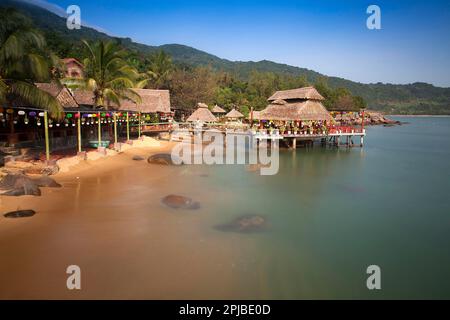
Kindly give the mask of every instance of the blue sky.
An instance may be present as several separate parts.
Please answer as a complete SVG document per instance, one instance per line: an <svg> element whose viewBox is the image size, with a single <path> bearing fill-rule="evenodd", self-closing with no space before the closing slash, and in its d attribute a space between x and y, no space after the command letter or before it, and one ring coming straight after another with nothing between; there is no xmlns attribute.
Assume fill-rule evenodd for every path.
<svg viewBox="0 0 450 320"><path fill-rule="evenodd" d="M410 83L418 81L427 82L440 86L450 87L450 1L416 1L412 0L380 1L348 0L336 1L322 0L298 1L280 0L238 0L201 0L141 0L51 0L46 1L64 8L74 3L80 6L83 20L88 24L97 26L114 35L130 37L135 41L152 45L175 43L188 45L226 59L245 61L257 61L265 59L311 69L328 75L341 77L360 82ZM366 9L371 3L381 7L381 30L370 30L366 28Z"/></svg>

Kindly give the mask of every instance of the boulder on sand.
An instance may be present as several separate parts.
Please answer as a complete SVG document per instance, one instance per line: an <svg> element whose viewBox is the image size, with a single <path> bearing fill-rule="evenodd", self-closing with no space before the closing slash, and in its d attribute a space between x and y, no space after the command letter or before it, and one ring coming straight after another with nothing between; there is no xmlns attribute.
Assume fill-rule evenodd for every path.
<svg viewBox="0 0 450 320"><path fill-rule="evenodd" d="M178 209L191 209L191 210L200 208L200 206L199 202L193 201L193 199L184 196L178 195L174 195L172 194L165 197L161 200L163 204L171 208Z"/></svg>
<svg viewBox="0 0 450 320"><path fill-rule="evenodd" d="M218 230L227 232L250 233L259 232L267 230L268 226L267 218L261 215L249 214L238 217L229 223L216 226L214 227Z"/></svg>
<svg viewBox="0 0 450 320"><path fill-rule="evenodd" d="M43 177L33 179L23 174L8 174L0 180L0 191L5 191L2 195L11 196L32 195L36 196L40 196L41 194L39 187L62 187L58 183L51 178L47 176L41 176Z"/></svg>
<svg viewBox="0 0 450 320"><path fill-rule="evenodd" d="M162 154L157 154L150 156L147 160L147 162L151 164L166 165L179 165L183 164L182 160L180 158L176 157L172 157L172 155L171 154L167 154L161 153Z"/></svg>
<svg viewBox="0 0 450 320"><path fill-rule="evenodd" d="M5 214L4 213L4 217L9 218L16 218L29 217L33 216L36 212L33 210L18 210L16 211L9 212Z"/></svg>
<svg viewBox="0 0 450 320"><path fill-rule="evenodd" d="M32 179L34 183L40 187L61 188L59 187L63 187L53 179L45 175L44 176L37 178Z"/></svg>

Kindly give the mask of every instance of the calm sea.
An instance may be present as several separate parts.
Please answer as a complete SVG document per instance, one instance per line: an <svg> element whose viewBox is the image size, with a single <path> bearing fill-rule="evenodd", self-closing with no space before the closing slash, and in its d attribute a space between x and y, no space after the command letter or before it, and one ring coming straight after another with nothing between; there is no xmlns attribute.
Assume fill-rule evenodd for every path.
<svg viewBox="0 0 450 320"><path fill-rule="evenodd" d="M364 148L334 149L317 147L293 151L281 150L279 174L272 176L261 176L257 173L247 171L241 166L220 166L204 168L208 176L192 186L202 186L209 199L207 211L210 217L205 223L205 235L241 240L243 254L230 264L242 279L241 293L250 298L294 299L299 298L450 298L450 118L396 118L408 124L392 127L368 127ZM268 217L271 227L266 233L242 234L220 233L210 228L211 224L228 222L237 216L249 213L260 214ZM381 290L369 291L366 286L368 265L378 265L381 269Z"/></svg>
<svg viewBox="0 0 450 320"><path fill-rule="evenodd" d="M398 118L408 123L401 126L368 128L364 148L341 149L316 147L308 149L280 150L280 171L275 176L262 176L257 172L251 172L243 165L159 167L131 160L131 154L117 155L118 168L77 178L70 176L59 178L65 188L44 190L43 197L8 199L6 211L17 207L37 209L38 213L32 218L0 221L0 256L9 257L0 266L0 298L155 298L210 299L411 298L450 298L450 118ZM254 233L223 232L214 227L246 214L265 215L270 225L266 232ZM168 208L161 203L161 198L172 193L185 195L199 201L201 206L198 210L177 210ZM66 269L68 264L78 264L83 270L83 289L78 294L66 289ZM367 268L370 264L381 267L381 290L369 291L366 286Z"/></svg>

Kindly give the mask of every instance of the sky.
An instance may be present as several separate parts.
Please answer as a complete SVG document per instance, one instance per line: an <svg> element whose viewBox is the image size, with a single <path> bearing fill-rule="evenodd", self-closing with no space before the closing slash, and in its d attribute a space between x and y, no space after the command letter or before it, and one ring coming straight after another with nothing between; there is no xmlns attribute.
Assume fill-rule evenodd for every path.
<svg viewBox="0 0 450 320"><path fill-rule="evenodd" d="M364 83L401 83L426 82L443 87L450 87L450 0L409 0L344 0L340 1L320 0L160 0L30 0L51 6L56 10L64 9L73 4L80 6L82 20L87 24L113 35L132 38L136 42L152 45L176 43L191 46L223 58L235 61L251 61L268 60L311 69L330 76L336 76ZM369 30L366 25L368 5L377 4L381 10L381 30Z"/></svg>

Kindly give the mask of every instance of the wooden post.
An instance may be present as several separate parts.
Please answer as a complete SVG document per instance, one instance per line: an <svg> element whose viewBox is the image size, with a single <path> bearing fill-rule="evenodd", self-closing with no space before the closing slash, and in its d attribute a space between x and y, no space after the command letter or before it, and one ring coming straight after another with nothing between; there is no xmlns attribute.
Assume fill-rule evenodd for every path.
<svg viewBox="0 0 450 320"><path fill-rule="evenodd" d="M126 113L127 130L127 141L131 140L130 139L129 123L129 112Z"/></svg>
<svg viewBox="0 0 450 320"><path fill-rule="evenodd" d="M46 156L46 160L49 161L50 159L50 153L49 140L48 123L48 112L46 111L44 111L44 128L45 140Z"/></svg>
<svg viewBox="0 0 450 320"><path fill-rule="evenodd" d="M142 137L141 136L141 114L139 111L138 115L138 119L139 123L138 128L138 138Z"/></svg>
<svg viewBox="0 0 450 320"><path fill-rule="evenodd" d="M98 148L102 147L101 146L101 115L99 111L97 115L98 123Z"/></svg>
<svg viewBox="0 0 450 320"><path fill-rule="evenodd" d="M364 121L365 115L365 111L363 108L362 112L362 116L361 129L362 133L364 130Z"/></svg>
<svg viewBox="0 0 450 320"><path fill-rule="evenodd" d="M117 119L116 112L113 113L114 127L114 133L115 143L116 145L118 141L117 134Z"/></svg>
<svg viewBox="0 0 450 320"><path fill-rule="evenodd" d="M295 151L296 147L296 139L294 136L293 141L293 148Z"/></svg>
<svg viewBox="0 0 450 320"><path fill-rule="evenodd" d="M251 107L250 114L250 127L253 128L253 107Z"/></svg>
<svg viewBox="0 0 450 320"><path fill-rule="evenodd" d="M80 154L81 150L81 114L82 113L78 112L78 117L77 122L78 128L77 127L78 144L78 151Z"/></svg>

